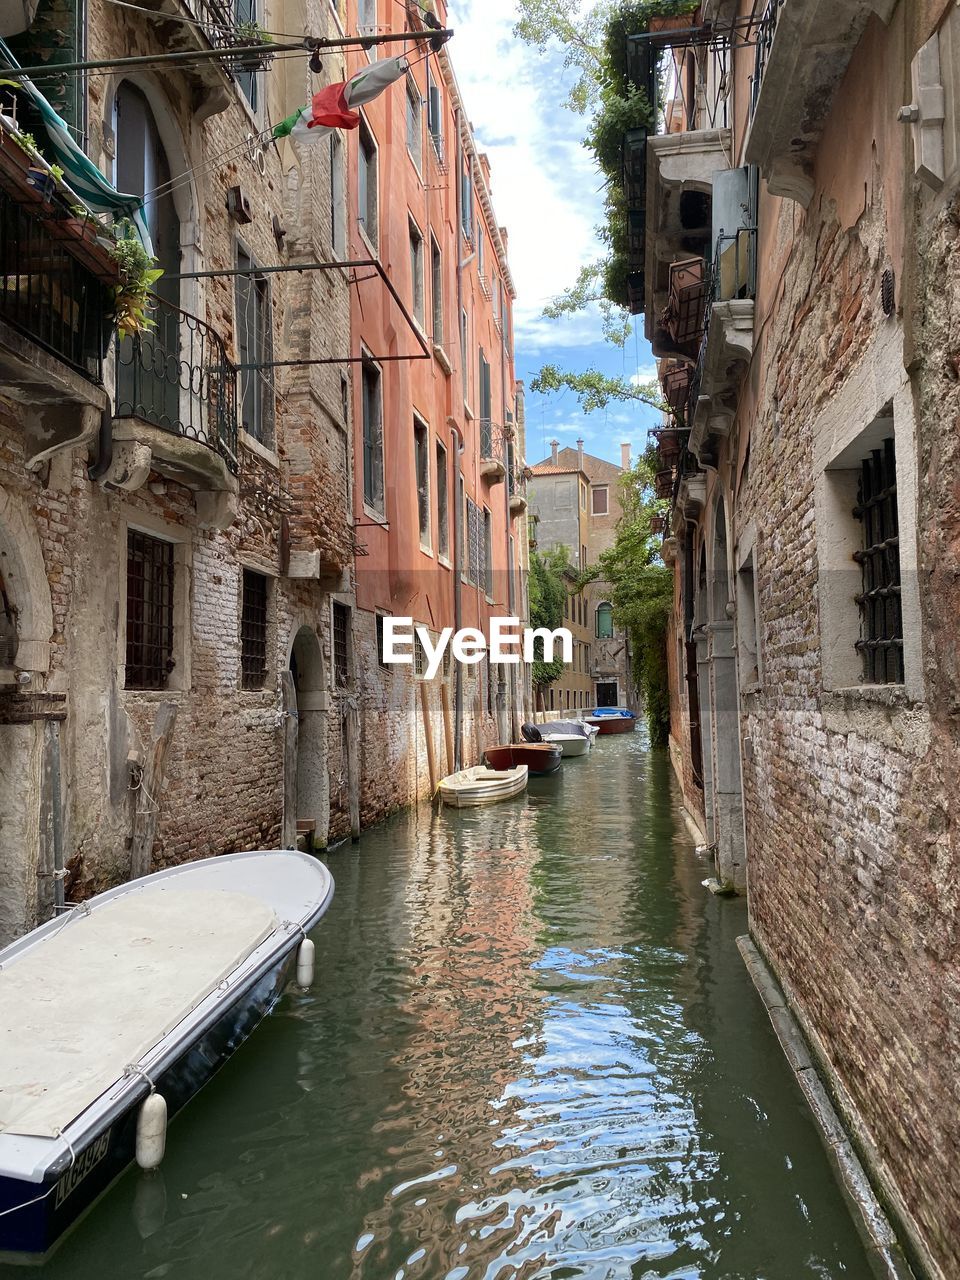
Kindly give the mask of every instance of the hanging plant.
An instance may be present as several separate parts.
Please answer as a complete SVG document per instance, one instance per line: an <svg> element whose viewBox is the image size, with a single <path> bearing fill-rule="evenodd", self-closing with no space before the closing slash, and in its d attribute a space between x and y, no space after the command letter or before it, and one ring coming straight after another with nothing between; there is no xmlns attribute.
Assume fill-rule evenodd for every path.
<svg viewBox="0 0 960 1280"><path fill-rule="evenodd" d="M113 318L119 334L123 337L137 337L155 328L156 323L149 314L154 305L150 295L152 287L163 274L163 270L155 265L157 260L149 256L138 239L129 235L118 240L109 252L118 266L119 282L115 289Z"/></svg>

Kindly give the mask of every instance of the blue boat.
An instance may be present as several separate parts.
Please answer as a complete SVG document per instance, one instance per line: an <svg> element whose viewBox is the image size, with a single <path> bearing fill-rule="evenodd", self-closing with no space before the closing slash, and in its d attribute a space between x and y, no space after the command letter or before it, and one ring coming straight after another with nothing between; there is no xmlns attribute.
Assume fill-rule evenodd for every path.
<svg viewBox="0 0 960 1280"><path fill-rule="evenodd" d="M585 723L597 726L600 736L634 731L636 722L636 715L628 709L616 707L597 707L584 716Z"/></svg>
<svg viewBox="0 0 960 1280"><path fill-rule="evenodd" d="M134 1159L149 1169L162 1158L167 1122L200 1090L277 1003L295 958L299 982L306 986L313 977L313 945L305 935L320 921L333 896L333 880L324 864L304 854L284 850L227 855L167 869L101 894L0 951L0 993L6 1038L0 1098L0 1258L39 1262Z"/></svg>

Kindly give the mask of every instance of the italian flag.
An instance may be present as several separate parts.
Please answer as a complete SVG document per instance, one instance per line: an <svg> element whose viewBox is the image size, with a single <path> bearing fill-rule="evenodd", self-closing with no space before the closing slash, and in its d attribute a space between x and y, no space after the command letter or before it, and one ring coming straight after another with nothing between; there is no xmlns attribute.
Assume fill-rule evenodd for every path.
<svg viewBox="0 0 960 1280"><path fill-rule="evenodd" d="M347 81L326 86L314 95L311 102L274 127L273 138L278 139L288 136L296 143L314 143L326 137L335 129L353 129L359 126L360 118L357 108L373 100L392 84L404 76L409 68L407 59L400 56L374 63L357 73Z"/></svg>

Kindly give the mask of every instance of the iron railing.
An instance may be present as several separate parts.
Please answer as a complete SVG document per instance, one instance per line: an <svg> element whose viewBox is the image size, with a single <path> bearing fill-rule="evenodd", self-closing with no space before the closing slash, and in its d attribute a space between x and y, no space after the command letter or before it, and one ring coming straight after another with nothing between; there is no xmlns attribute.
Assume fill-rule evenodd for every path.
<svg viewBox="0 0 960 1280"><path fill-rule="evenodd" d="M51 234L52 217L43 218L0 189L0 318L92 382L102 382L103 349L109 338L112 308L109 288L69 251L68 242Z"/></svg>
<svg viewBox="0 0 960 1280"><path fill-rule="evenodd" d="M774 37L780 10L786 0L768 0L766 9L758 25L754 36L755 44L755 63L751 86L749 115L752 120L757 107L763 78Z"/></svg>
<svg viewBox="0 0 960 1280"><path fill-rule="evenodd" d="M155 329L133 338L117 339L115 418L137 418L169 432L201 443L220 453L230 470L237 473L237 370L227 356L225 343L208 324L155 296Z"/></svg>

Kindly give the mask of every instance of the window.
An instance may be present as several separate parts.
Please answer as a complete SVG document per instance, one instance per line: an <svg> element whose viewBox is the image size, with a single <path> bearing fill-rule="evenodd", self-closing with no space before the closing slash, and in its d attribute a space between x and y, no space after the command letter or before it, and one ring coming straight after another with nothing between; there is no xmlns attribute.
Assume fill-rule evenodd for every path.
<svg viewBox="0 0 960 1280"><path fill-rule="evenodd" d="M465 521L466 553L464 567L466 582L478 587L483 579L484 543L483 521L480 507L467 496L465 501L466 511Z"/></svg>
<svg viewBox="0 0 960 1280"><path fill-rule="evenodd" d="M469 398L468 357L469 344L468 339L469 335L468 328L468 316L466 310L462 310L460 321L461 371L462 369L463 392L465 403Z"/></svg>
<svg viewBox="0 0 960 1280"><path fill-rule="evenodd" d="M580 568L585 569L587 565L587 550L585 545L581 545L580 552Z"/></svg>
<svg viewBox="0 0 960 1280"><path fill-rule="evenodd" d="M429 61L427 67L427 127L438 158L442 161L443 157L443 129L441 88L434 80Z"/></svg>
<svg viewBox="0 0 960 1280"><path fill-rule="evenodd" d="M515 540L513 535L510 535L508 544L509 550L508 581L508 606L511 616L516 611L515 556Z"/></svg>
<svg viewBox="0 0 960 1280"><path fill-rule="evenodd" d="M468 154L465 158L463 168L461 172L461 228L464 239L469 243L473 241L473 184L471 162Z"/></svg>
<svg viewBox="0 0 960 1280"><path fill-rule="evenodd" d="M449 556L449 527L447 453L442 443L437 442L436 447L437 521L437 547L438 555L446 560Z"/></svg>
<svg viewBox="0 0 960 1280"><path fill-rule="evenodd" d="M491 291L492 295L492 306L494 322L499 328L500 320L500 281L495 271L493 275Z"/></svg>
<svg viewBox="0 0 960 1280"><path fill-rule="evenodd" d="M246 98L252 110L256 112L258 105L258 93L259 87L258 76L259 72L252 70L235 69L233 74L238 87ZM235 0L233 9L236 25L257 23L259 18L257 0Z"/></svg>
<svg viewBox="0 0 960 1280"><path fill-rule="evenodd" d="M579 489L580 495L580 504L581 510L586 511L587 507L587 485L582 481L580 481Z"/></svg>
<svg viewBox="0 0 960 1280"><path fill-rule="evenodd" d="M241 688L246 689L262 689L267 673L267 631L268 581L265 575L243 568L242 575L241 631Z"/></svg>
<svg viewBox="0 0 960 1280"><path fill-rule="evenodd" d="M592 506L591 510L593 515L608 515L608 486L604 485L602 486L594 486L592 490Z"/></svg>
<svg viewBox="0 0 960 1280"><path fill-rule="evenodd" d="M273 443L273 414L274 404L272 370L266 373L260 366L269 365L273 358L272 335L272 313L268 278L256 274L254 258L241 246L237 247L237 262L238 274L235 278L236 337L240 370L240 426L253 438L270 447Z"/></svg>
<svg viewBox="0 0 960 1280"><path fill-rule="evenodd" d="M408 76L406 88L406 139L408 151L419 173L422 169L423 153L423 137L422 102L418 85L412 76Z"/></svg>
<svg viewBox="0 0 960 1280"><path fill-rule="evenodd" d="M333 667L335 686L341 689L349 685L349 608L337 602L333 602Z"/></svg>
<svg viewBox="0 0 960 1280"><path fill-rule="evenodd" d="M387 663L384 658L384 615L377 613L375 616L375 625L377 657L378 664L385 669L390 670L392 665Z"/></svg>
<svg viewBox="0 0 960 1280"><path fill-rule="evenodd" d="M493 554L492 531L492 519L490 511L484 507L483 513L484 579L484 588L486 596L492 599L494 594Z"/></svg>
<svg viewBox="0 0 960 1280"><path fill-rule="evenodd" d="M382 515L384 510L382 414L382 391L380 370L370 359L364 359L361 368L362 390L363 468L364 502Z"/></svg>
<svg viewBox="0 0 960 1280"><path fill-rule="evenodd" d="M378 243L378 159L376 142L365 120L361 118L359 129L358 206L358 216L360 227L372 245L376 247Z"/></svg>
<svg viewBox="0 0 960 1280"><path fill-rule="evenodd" d="M488 458L493 457L493 445L491 411L492 404L491 387L491 368L485 357L482 347L479 351L479 408L481 443L481 457Z"/></svg>
<svg viewBox="0 0 960 1280"><path fill-rule="evenodd" d="M415 677L423 678L427 665L425 650L421 639L418 632L414 629L413 642L413 665Z"/></svg>
<svg viewBox="0 0 960 1280"><path fill-rule="evenodd" d="M481 282L485 283L485 260L483 226L481 219L478 217L476 235L477 268Z"/></svg>
<svg viewBox="0 0 960 1280"><path fill-rule="evenodd" d="M432 339L434 344L443 346L444 342L443 289L443 273L442 254L437 240L431 235L431 291L432 313Z"/></svg>
<svg viewBox="0 0 960 1280"><path fill-rule="evenodd" d="M902 684L904 680L903 644L895 445L892 436L887 438L864 459L861 465L857 502L853 513L862 526L862 547L853 554L862 572L862 588L857 597L860 613L860 636L855 646L863 661L863 681L870 684Z"/></svg>
<svg viewBox="0 0 960 1280"><path fill-rule="evenodd" d="M741 688L759 685L760 680L759 661L759 639L758 635L753 554L752 550L738 571L736 581L736 604L735 617L738 663Z"/></svg>
<svg viewBox="0 0 960 1280"><path fill-rule="evenodd" d="M409 226L409 240L410 252L412 313L419 326L423 329L424 323L424 253L423 236L416 224L410 219Z"/></svg>
<svg viewBox="0 0 960 1280"><path fill-rule="evenodd" d="M357 11L358 35L374 35L378 34L377 19L377 0L358 0ZM369 55L374 60L377 56L377 46L373 44L368 51Z"/></svg>
<svg viewBox="0 0 960 1280"><path fill-rule="evenodd" d="M415 466L420 547L430 550L431 546L430 529L429 445L428 428L422 421L414 418Z"/></svg>
<svg viewBox="0 0 960 1280"><path fill-rule="evenodd" d="M168 678L175 665L173 655L174 633L174 544L131 529L128 533L127 556L125 687L133 689L162 689L167 687Z"/></svg>
<svg viewBox="0 0 960 1280"><path fill-rule="evenodd" d="M346 248L346 216L343 159L343 145L340 133L334 130L330 138L330 185L331 245L335 256L340 259L345 258Z"/></svg>
<svg viewBox="0 0 960 1280"><path fill-rule="evenodd" d="M596 611L596 634L598 638L605 639L613 638L613 612L611 604L605 602L598 605Z"/></svg>

